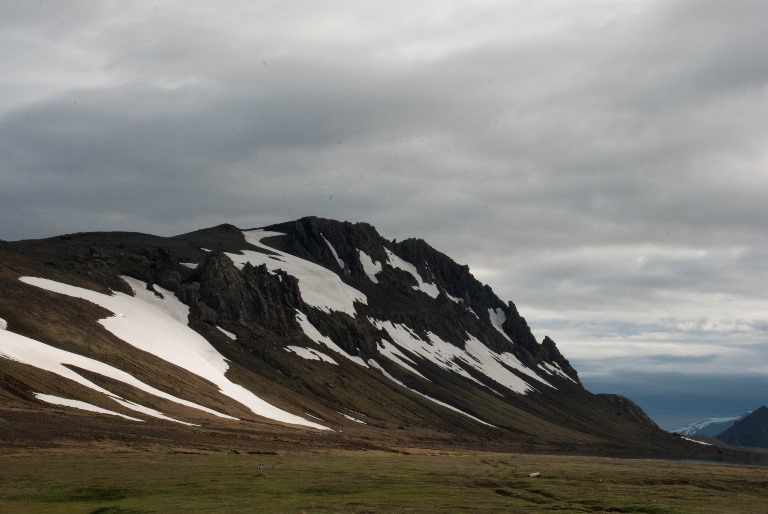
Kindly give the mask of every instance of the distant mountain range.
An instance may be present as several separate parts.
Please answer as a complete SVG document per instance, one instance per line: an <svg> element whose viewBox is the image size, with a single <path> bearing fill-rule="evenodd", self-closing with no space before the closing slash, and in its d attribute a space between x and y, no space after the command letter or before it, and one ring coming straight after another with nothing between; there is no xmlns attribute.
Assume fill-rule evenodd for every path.
<svg viewBox="0 0 768 514"><path fill-rule="evenodd" d="M749 413L740 416L730 417L709 418L687 425L672 429L671 432L686 436L695 436L699 435L704 436L713 437L734 425L734 422L741 419Z"/></svg>
<svg viewBox="0 0 768 514"><path fill-rule="evenodd" d="M311 217L249 231L225 224L170 238L134 233L78 233L40 240L0 242L0 440L7 446L81 444L95 441L144 446L209 448L256 452L294 446L360 448L442 447L516 451L559 451L612 455L724 458L721 450L688 442L659 428L631 400L615 395L593 395L582 387L577 372L548 336L538 341L513 302L503 302L463 266L418 239L387 241L371 226Z"/></svg>

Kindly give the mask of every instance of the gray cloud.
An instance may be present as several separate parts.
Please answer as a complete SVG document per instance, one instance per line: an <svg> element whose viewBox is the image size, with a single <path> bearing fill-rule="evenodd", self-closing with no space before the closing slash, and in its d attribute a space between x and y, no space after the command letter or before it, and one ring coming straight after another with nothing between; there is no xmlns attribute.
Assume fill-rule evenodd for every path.
<svg viewBox="0 0 768 514"><path fill-rule="evenodd" d="M765 141L767 134L768 37L762 26L768 6L760 1L591 2L485 2L361 4L357 2L242 2L166 4L71 1L41 8L28 2L5 2L0 9L1 104L0 109L0 239L16 239L87 230L137 230L169 235L224 222L250 227L313 215L374 223L387 238L421 237L470 268L503 297L514 300L539 336L552 335L588 376L616 376L617 356L639 355L648 372L674 364L683 375L713 370L736 373L741 362L723 349L736 346L749 357L750 370L768 365L759 350L768 343L768 305L761 285L768 282L768 215Z"/></svg>

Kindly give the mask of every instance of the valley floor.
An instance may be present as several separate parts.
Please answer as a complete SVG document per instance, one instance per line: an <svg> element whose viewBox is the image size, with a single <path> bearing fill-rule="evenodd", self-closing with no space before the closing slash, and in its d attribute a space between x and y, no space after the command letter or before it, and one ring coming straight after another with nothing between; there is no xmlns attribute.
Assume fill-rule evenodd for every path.
<svg viewBox="0 0 768 514"><path fill-rule="evenodd" d="M768 468L762 467L629 459L500 453L434 451L409 449L396 452L324 450L317 451L254 453L249 454L125 451L95 445L86 449L17 450L0 454L0 513L123 513L182 512L188 513L315 512L363 513L380 512L558 512L733 513L764 512L768 502Z"/></svg>

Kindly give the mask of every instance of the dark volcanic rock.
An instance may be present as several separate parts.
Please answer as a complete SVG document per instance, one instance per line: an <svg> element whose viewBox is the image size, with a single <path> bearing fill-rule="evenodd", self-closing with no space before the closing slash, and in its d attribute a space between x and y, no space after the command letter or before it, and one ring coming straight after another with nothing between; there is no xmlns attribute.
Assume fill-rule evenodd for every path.
<svg viewBox="0 0 768 514"><path fill-rule="evenodd" d="M240 270L235 266L230 258L219 252L211 252L207 257L179 287L177 295L184 302L210 317L215 313L216 317L226 320L240 322L255 322L265 327L283 328L294 324L295 309L303 309L304 305L298 287L298 281L293 277L279 271L275 274L270 273L264 265L255 267L248 263Z"/></svg>

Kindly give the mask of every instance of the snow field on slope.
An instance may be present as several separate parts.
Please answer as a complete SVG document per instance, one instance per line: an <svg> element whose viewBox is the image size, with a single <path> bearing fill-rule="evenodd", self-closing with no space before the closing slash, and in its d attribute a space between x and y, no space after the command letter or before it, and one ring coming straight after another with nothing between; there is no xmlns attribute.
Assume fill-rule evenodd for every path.
<svg viewBox="0 0 768 514"><path fill-rule="evenodd" d="M367 276L373 283L378 284L379 282L378 277L377 279L376 275L383 270L383 266L381 262L374 262L371 257L361 250L358 249L359 258L362 265L364 271Z"/></svg>
<svg viewBox="0 0 768 514"><path fill-rule="evenodd" d="M128 373L96 360L57 348L27 337L3 330L0 334L0 356L50 372L106 395L116 401L121 398L108 390L101 387L80 375L68 366L80 368L124 383L155 396L220 417L231 419L236 419L192 402L174 396L157 389L137 379ZM134 410L139 409L128 406Z"/></svg>
<svg viewBox="0 0 768 514"><path fill-rule="evenodd" d="M387 331L394 342L401 347L424 358L449 371L456 373L481 385L487 387L468 373L457 361L465 363L496 382L519 394L524 394L535 389L520 377L507 368L511 368L548 386L554 387L519 361L513 354L507 352L501 353L494 352L473 336L468 333L464 350L443 340L431 332L427 332L427 340L423 340L406 326L388 321L381 321L368 318L376 327Z"/></svg>
<svg viewBox="0 0 768 514"><path fill-rule="evenodd" d="M514 354L507 352L497 353L491 350L474 336L469 335L466 344L466 351L480 366L473 366L498 383L516 392L523 393L535 389L520 377L509 371L509 367L521 373L550 387L554 387L532 370L524 365Z"/></svg>
<svg viewBox="0 0 768 514"><path fill-rule="evenodd" d="M88 300L116 314L98 322L120 339L137 348L178 366L209 381L218 387L222 394L246 406L255 414L277 421L325 430L329 429L271 405L245 388L230 381L225 375L229 366L223 356L214 349L207 340L187 325L188 307L182 303L169 291L162 300L146 288L145 283L129 277L123 277L134 289L136 296L131 296L118 292L109 295L36 277L22 277L23 282L51 291Z"/></svg>
<svg viewBox="0 0 768 514"><path fill-rule="evenodd" d="M690 435L697 431L705 428L710 425L714 424L725 423L739 420L742 416L734 416L730 417L710 418L698 421L697 422L672 429L670 432L677 433L683 435Z"/></svg>
<svg viewBox="0 0 768 514"><path fill-rule="evenodd" d="M287 346L284 350L294 353L299 356L305 359L310 360L316 360L320 361L327 362L334 365L339 365L336 361L330 357L322 353L312 349L296 346Z"/></svg>
<svg viewBox="0 0 768 514"><path fill-rule="evenodd" d="M398 268L412 275L419 285L411 287L415 290L419 290L436 299L439 295L438 287L434 284L426 283L414 265L404 260L396 255L388 249L384 247L388 260L388 264L394 268Z"/></svg>
<svg viewBox="0 0 768 514"><path fill-rule="evenodd" d="M346 313L354 317L356 313L354 303L359 302L367 305L367 296L361 292L344 283L337 274L319 265L264 245L261 240L268 237L286 235L282 233L261 230L243 231L247 242L274 255L243 249L241 254L225 253L241 270L247 261L256 266L264 263L268 270L273 273L280 269L297 279L302 298L306 304L326 312L337 311Z"/></svg>
<svg viewBox="0 0 768 514"><path fill-rule="evenodd" d="M304 313L296 310L296 319L303 331L305 335L314 341L325 346L331 350L356 363L364 367L368 367L364 360L359 357L350 355L346 352L328 337L321 334L314 325L311 324Z"/></svg>
<svg viewBox="0 0 768 514"><path fill-rule="evenodd" d="M574 379L567 375L557 363L551 363L544 362L540 364L539 363L538 367L543 370L551 374L557 375L568 380L572 382L577 383Z"/></svg>
<svg viewBox="0 0 768 514"><path fill-rule="evenodd" d="M434 334L428 332L428 340L423 340L413 332L405 325L387 321L381 321L370 318L368 319L376 328L386 330L392 340L401 347L431 362L448 371L456 373L486 388L486 386L469 374L465 369L455 362L456 358L468 363L465 353L459 348L444 341Z"/></svg>
<svg viewBox="0 0 768 514"><path fill-rule="evenodd" d="M378 347L379 353L407 370L411 373L418 376L427 381L431 381L422 375L422 374L412 367L418 364L404 354L394 345L385 340L383 340L378 342Z"/></svg>
<svg viewBox="0 0 768 514"><path fill-rule="evenodd" d="M77 400L63 398L47 394L35 392L34 395L37 399L51 404L69 407L87 411L118 416L133 421L144 422L144 420L132 417L113 411L99 407L89 403Z"/></svg>
<svg viewBox="0 0 768 514"><path fill-rule="evenodd" d="M491 323L494 328L506 339L510 342L514 344L512 340L505 332L502 327L503 324L506 320L506 316L502 308L493 309L489 308L488 311Z"/></svg>
<svg viewBox="0 0 768 514"><path fill-rule="evenodd" d="M368 363L374 368L379 370L385 377L404 388L428 400L441 406L470 418L482 424L496 428L495 426L465 412L457 408L428 396L425 394L410 388L400 381L395 378L390 374L374 360L369 360Z"/></svg>
<svg viewBox="0 0 768 514"><path fill-rule="evenodd" d="M330 250L339 267L343 270L346 266L343 260L339 258L338 254L335 249L329 241L321 234L321 236L324 241Z"/></svg>

